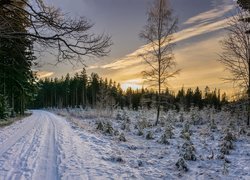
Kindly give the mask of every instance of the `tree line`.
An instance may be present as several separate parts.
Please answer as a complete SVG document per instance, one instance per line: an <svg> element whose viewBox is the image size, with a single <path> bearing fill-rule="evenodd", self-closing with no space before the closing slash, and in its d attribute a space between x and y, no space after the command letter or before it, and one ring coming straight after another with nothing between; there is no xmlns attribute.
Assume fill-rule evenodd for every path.
<svg viewBox="0 0 250 180"><path fill-rule="evenodd" d="M134 90L130 87L125 90L122 90L120 83L117 83L111 79L101 78L97 73L93 73L88 77L84 68L80 73L76 73L72 78L69 74L60 78L47 78L39 80L38 85L39 86L35 100L29 106L33 108L46 108L50 107L61 108L99 108L103 109L107 108L111 109L118 108L122 109L126 108L134 110L145 108L149 109L158 107L158 98L160 98L160 103L161 108L166 110L171 109L181 110L180 109L188 110L192 107L197 107L201 109L208 106L220 109L222 105L227 103L227 98L224 92L221 96L220 90L211 90L207 86L203 92L198 86L195 90L182 88L176 93L166 89L160 93L160 97L158 91L151 89L143 88Z"/></svg>

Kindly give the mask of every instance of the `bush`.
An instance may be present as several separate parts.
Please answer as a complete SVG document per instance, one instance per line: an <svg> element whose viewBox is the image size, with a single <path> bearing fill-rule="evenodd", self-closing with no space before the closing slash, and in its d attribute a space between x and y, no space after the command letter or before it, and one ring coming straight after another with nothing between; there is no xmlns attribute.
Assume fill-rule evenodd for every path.
<svg viewBox="0 0 250 180"><path fill-rule="evenodd" d="M234 148L233 142L237 139L236 138L231 132L228 131L230 130L226 130L225 133L226 133L224 137L222 139L222 143L219 145L221 146L220 151L223 155L228 155L230 150Z"/></svg>
<svg viewBox="0 0 250 180"><path fill-rule="evenodd" d="M195 150L194 146L193 146L192 142L188 141L184 143L182 147L180 155L186 160L189 160L196 161Z"/></svg>
<svg viewBox="0 0 250 180"><path fill-rule="evenodd" d="M146 136L146 138L147 140L154 139L153 136L152 132L150 131L149 130Z"/></svg>
<svg viewBox="0 0 250 180"><path fill-rule="evenodd" d="M178 169L179 170L189 171L188 170L187 164L184 159L185 158L179 158L175 165L176 165L176 166Z"/></svg>
<svg viewBox="0 0 250 180"><path fill-rule="evenodd" d="M110 134L108 135L113 135L113 133L114 131L112 126L110 122L109 121L106 125L105 133Z"/></svg>
<svg viewBox="0 0 250 180"><path fill-rule="evenodd" d="M168 138L166 134L164 133L157 142L159 142L161 144L169 144Z"/></svg>
<svg viewBox="0 0 250 180"><path fill-rule="evenodd" d="M138 136L142 136L144 134L142 130L140 129L138 129L138 133L137 134Z"/></svg>
<svg viewBox="0 0 250 180"><path fill-rule="evenodd" d="M102 131L104 131L104 123L100 121L97 123L97 128L95 129Z"/></svg>
<svg viewBox="0 0 250 180"><path fill-rule="evenodd" d="M167 138L172 139L174 135L173 130L174 129L172 125L171 124L167 124L169 125L166 125L165 134Z"/></svg>
<svg viewBox="0 0 250 180"><path fill-rule="evenodd" d="M122 115L118 112L116 116L116 120L122 120Z"/></svg>
<svg viewBox="0 0 250 180"><path fill-rule="evenodd" d="M187 140L190 140L191 133L190 128L189 122L187 120L186 123L184 125L183 129L182 129L180 137Z"/></svg>
<svg viewBox="0 0 250 180"><path fill-rule="evenodd" d="M192 110L191 117L191 121L193 125L201 125L203 120L201 116L197 110Z"/></svg>
<svg viewBox="0 0 250 180"><path fill-rule="evenodd" d="M107 134L112 135L114 134L114 130L111 123L109 122L103 123L105 122L100 121L98 122L97 123L97 128L96 129L101 131Z"/></svg>
<svg viewBox="0 0 250 180"><path fill-rule="evenodd" d="M141 120L139 120L137 125L138 129L143 129L151 126L151 125L144 116Z"/></svg>
<svg viewBox="0 0 250 180"><path fill-rule="evenodd" d="M125 137L124 133L121 133L119 137L119 141L126 142L127 141Z"/></svg>
<svg viewBox="0 0 250 180"><path fill-rule="evenodd" d="M185 121L183 112L180 113L179 122L184 122Z"/></svg>

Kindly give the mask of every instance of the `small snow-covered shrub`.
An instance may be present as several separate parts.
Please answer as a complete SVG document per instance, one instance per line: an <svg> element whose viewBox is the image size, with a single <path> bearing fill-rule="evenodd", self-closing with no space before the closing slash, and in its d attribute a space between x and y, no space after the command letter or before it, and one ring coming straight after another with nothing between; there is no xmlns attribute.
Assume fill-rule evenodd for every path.
<svg viewBox="0 0 250 180"><path fill-rule="evenodd" d="M110 122L107 122L106 125L105 129L105 133L112 135L113 135L114 130Z"/></svg>
<svg viewBox="0 0 250 180"><path fill-rule="evenodd" d="M180 154L180 156L184 158L185 160L189 160L196 161L195 150L195 149L191 141L186 141L182 146Z"/></svg>
<svg viewBox="0 0 250 180"><path fill-rule="evenodd" d="M146 135L146 139L149 140L154 139L153 135L151 131L148 131Z"/></svg>
<svg viewBox="0 0 250 180"><path fill-rule="evenodd" d="M182 134L187 132L191 134L190 129L190 123L187 121L186 121L183 128L181 132Z"/></svg>
<svg viewBox="0 0 250 180"><path fill-rule="evenodd" d="M231 117L229 121L229 125L228 126L230 129L235 131L236 129L236 123L234 119L234 118Z"/></svg>
<svg viewBox="0 0 250 180"><path fill-rule="evenodd" d="M159 121L160 126L164 126L166 122L166 118L164 116L160 116Z"/></svg>
<svg viewBox="0 0 250 180"><path fill-rule="evenodd" d="M157 142L161 144L170 144L168 140L169 139L165 133L164 133Z"/></svg>
<svg viewBox="0 0 250 180"><path fill-rule="evenodd" d="M124 121L121 125L121 130L131 131L130 130L130 124Z"/></svg>
<svg viewBox="0 0 250 180"><path fill-rule="evenodd" d="M173 130L174 129L172 125L171 124L167 124L165 130L164 135L165 133L166 137L170 139L173 138L174 135Z"/></svg>
<svg viewBox="0 0 250 180"><path fill-rule="evenodd" d="M236 140L236 137L228 130L225 131L225 136L224 136L220 145L221 149L220 147L220 152L225 155L225 154L229 154L229 151L234 148L233 142Z"/></svg>
<svg viewBox="0 0 250 180"><path fill-rule="evenodd" d="M124 133L121 133L119 137L119 141L126 142L127 141L125 137Z"/></svg>
<svg viewBox="0 0 250 180"><path fill-rule="evenodd" d="M160 127L159 127L155 129L155 133L159 133L162 132L162 128Z"/></svg>
<svg viewBox="0 0 250 180"><path fill-rule="evenodd" d="M228 165L226 159L224 159L223 167L222 171L223 175L227 175L229 172Z"/></svg>
<svg viewBox="0 0 250 180"><path fill-rule="evenodd" d="M176 122L177 121L176 116L176 111L169 111L167 119L167 123L171 123L172 124Z"/></svg>
<svg viewBox="0 0 250 180"><path fill-rule="evenodd" d="M212 131L217 129L217 128L214 118L211 118L210 123L210 128Z"/></svg>
<svg viewBox="0 0 250 180"><path fill-rule="evenodd" d="M180 137L186 140L190 140L190 133L188 132L184 132L186 133L182 133Z"/></svg>
<svg viewBox="0 0 250 180"><path fill-rule="evenodd" d="M243 135L247 133L246 129L243 127L241 127L239 131L239 134Z"/></svg>
<svg viewBox="0 0 250 180"><path fill-rule="evenodd" d="M143 162L140 160L137 161L139 167L142 167L143 166Z"/></svg>
<svg viewBox="0 0 250 180"><path fill-rule="evenodd" d="M137 135L140 136L142 136L144 134L142 130L140 129L138 129Z"/></svg>
<svg viewBox="0 0 250 180"><path fill-rule="evenodd" d="M117 130L114 130L114 134L115 136L119 136L120 134L121 133Z"/></svg>
<svg viewBox="0 0 250 180"><path fill-rule="evenodd" d="M235 135L227 129L225 132L226 134L223 139L227 141L235 141L236 139Z"/></svg>
<svg viewBox="0 0 250 180"><path fill-rule="evenodd" d="M122 116L120 112L119 111L116 115L116 120L122 120Z"/></svg>
<svg viewBox="0 0 250 180"><path fill-rule="evenodd" d="M131 123L131 121L129 117L126 112L127 111L123 111L123 116L122 114L121 120L125 121L127 123Z"/></svg>
<svg viewBox="0 0 250 180"><path fill-rule="evenodd" d="M106 122L101 121L97 122L97 128L96 129L101 131L107 134L112 135L114 134L114 130L112 126L111 122Z"/></svg>
<svg viewBox="0 0 250 180"><path fill-rule="evenodd" d="M191 133L190 128L189 122L187 120L186 123L184 125L183 129L182 129L180 137L187 140L190 140Z"/></svg>
<svg viewBox="0 0 250 180"><path fill-rule="evenodd" d="M98 121L100 122L97 122L97 128L95 129L102 131L104 131L104 123L102 121Z"/></svg>
<svg viewBox="0 0 250 180"><path fill-rule="evenodd" d="M183 112L181 112L179 118L179 122L184 122L185 121Z"/></svg>
<svg viewBox="0 0 250 180"><path fill-rule="evenodd" d="M186 162L184 158L180 157L182 158L179 158L175 165L177 165L175 166L179 169L177 170L181 170L188 171L188 167Z"/></svg>
<svg viewBox="0 0 250 180"><path fill-rule="evenodd" d="M203 120L198 110L196 109L192 109L191 112L191 123L194 125L201 125L203 122Z"/></svg>
<svg viewBox="0 0 250 180"><path fill-rule="evenodd" d="M138 129L143 129L151 126L151 125L144 116L142 119L138 121L137 125Z"/></svg>
<svg viewBox="0 0 250 180"><path fill-rule="evenodd" d="M126 162L121 158L123 157L117 156L112 156L110 157L101 157L105 160L108 161L121 163Z"/></svg>

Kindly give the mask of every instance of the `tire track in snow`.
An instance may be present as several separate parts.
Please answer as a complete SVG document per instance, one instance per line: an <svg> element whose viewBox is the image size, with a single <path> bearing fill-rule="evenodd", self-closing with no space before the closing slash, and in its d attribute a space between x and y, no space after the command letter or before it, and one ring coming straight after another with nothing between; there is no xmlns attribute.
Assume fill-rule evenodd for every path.
<svg viewBox="0 0 250 180"><path fill-rule="evenodd" d="M40 117L36 120L37 122L38 123L34 123L34 127L33 128L29 130L26 127L26 131L22 132L22 136L17 136L21 134L18 131L15 135L14 133L13 135L18 137L16 141L14 141L12 136L9 138L12 140L7 139L5 140L5 144L3 144L7 146L1 146L0 149L3 153L3 149L9 148L0 156L0 179L30 179L34 166L35 159L39 142L39 135L41 132L41 125L40 121L41 119ZM33 124L31 119L26 119L29 123ZM5 171L8 173L3 173Z"/></svg>
<svg viewBox="0 0 250 180"><path fill-rule="evenodd" d="M37 126L33 133L28 133L27 136L22 138L18 143L23 146L20 149L20 154L17 154L15 158L15 161L13 162L11 170L10 169L7 175L7 179L21 179L21 177L25 177L25 179L30 179L32 175L34 168L37 155L37 149L39 146L39 136L42 130L39 126ZM12 152L14 153L9 155L11 155L11 156L16 152L17 152L16 148L13 148ZM12 159L14 158L12 157L11 157Z"/></svg>
<svg viewBox="0 0 250 180"><path fill-rule="evenodd" d="M0 146L0 150L1 154L0 159L0 179L30 179L55 180L59 178L57 167L58 167L57 156L58 156L57 129L55 121L48 112L40 111L33 111L33 115L29 119L29 123L24 123L23 126L27 124L29 126L25 127L19 128L20 130L8 138L5 138L3 145L4 146ZM11 128L7 131L12 131L17 128L14 126L12 130ZM28 121L26 118L25 121ZM6 132L7 134L10 132Z"/></svg>
<svg viewBox="0 0 250 180"><path fill-rule="evenodd" d="M58 170L58 164L57 159L59 152L58 154L57 141L57 133L56 124L52 118L51 118L49 113L45 112L41 112L42 116L43 116L45 121L44 123L46 126L45 131L48 133L44 133L43 140L43 145L42 145L37 164L36 169L34 173L34 179L39 179L54 180L59 179Z"/></svg>
<svg viewBox="0 0 250 180"><path fill-rule="evenodd" d="M16 129L18 130L12 132L12 133L9 137L5 138L5 139L0 145L0 157L10 148L18 141L23 137L31 130L35 127L36 123L37 122L31 119L34 118L34 115L31 115L31 117L26 119L26 120L23 126L22 127L24 128Z"/></svg>

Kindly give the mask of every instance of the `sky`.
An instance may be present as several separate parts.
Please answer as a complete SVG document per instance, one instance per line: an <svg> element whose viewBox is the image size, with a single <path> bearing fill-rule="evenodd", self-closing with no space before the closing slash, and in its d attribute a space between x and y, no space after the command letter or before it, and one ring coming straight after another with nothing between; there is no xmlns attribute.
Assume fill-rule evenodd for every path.
<svg viewBox="0 0 250 180"><path fill-rule="evenodd" d="M231 16L235 7L234 0L170 0L174 15L178 17L178 30L174 35L174 42L176 45L174 49L175 59L177 63L176 69L181 69L181 73L174 78L169 80L168 85L171 90L175 91L184 86L186 88L194 88L198 86L203 90L207 84L212 89L216 88L231 94L236 91L231 83L227 83L222 79L230 74L224 71L223 65L218 62L219 56L222 50L220 42L226 35L225 28L227 25L227 18ZM90 75L93 72L97 73L104 78L111 78L122 85L125 90L129 85L133 88L147 87L147 85L142 78L141 72L148 68L138 56L147 46L139 37L140 32L146 24L146 13L152 0L74 0L73 4L71 0L46 0L51 4L62 9L68 15L73 17L84 16L94 23L93 32L98 34L103 33L109 34L112 38L113 44L109 56L102 58L86 59L87 71ZM81 71L83 66L79 64L72 65L67 63L63 63L56 66L51 65L57 58L44 54L38 61L43 62L39 73L41 77L60 77L68 72L72 75Z"/></svg>

